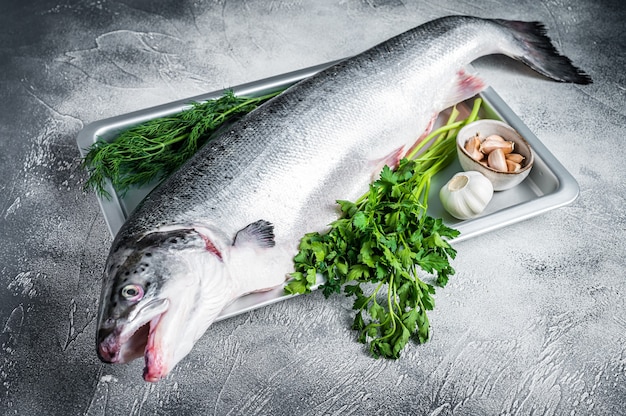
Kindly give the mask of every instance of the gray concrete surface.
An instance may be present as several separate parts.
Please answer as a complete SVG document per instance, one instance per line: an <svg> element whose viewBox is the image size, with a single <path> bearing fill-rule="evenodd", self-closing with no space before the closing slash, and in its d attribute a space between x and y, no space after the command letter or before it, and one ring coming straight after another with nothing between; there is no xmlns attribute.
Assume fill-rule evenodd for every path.
<svg viewBox="0 0 626 416"><path fill-rule="evenodd" d="M401 415L626 415L626 278L624 270L626 246L626 169L622 150L626 133L626 9L620 0L423 1L342 0L249 2L171 0L3 1L0 5L0 392L0 415L55 415L265 415L376 414ZM111 240L95 197L81 191L85 178L75 140L79 130L91 121L345 57L432 18L455 13L544 21L559 49L590 74L595 84L584 87L547 82L507 59L491 57L478 60L476 68L580 183L580 197L572 204L527 221L458 244L457 273L446 288L437 292L437 309L430 314L434 336L427 345L410 345L399 361L371 359L349 329L350 301L340 296L325 300L321 293L303 296L214 324L191 353L162 383L148 384L141 379L142 361L113 367L99 362L94 350L95 318L102 266Z"/></svg>

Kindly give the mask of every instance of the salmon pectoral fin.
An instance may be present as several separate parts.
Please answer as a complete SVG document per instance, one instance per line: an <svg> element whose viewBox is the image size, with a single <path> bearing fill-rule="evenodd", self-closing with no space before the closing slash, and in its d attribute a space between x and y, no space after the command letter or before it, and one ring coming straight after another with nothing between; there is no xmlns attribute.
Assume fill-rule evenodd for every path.
<svg viewBox="0 0 626 416"><path fill-rule="evenodd" d="M274 227L270 222L263 220L259 220L248 225L244 228L237 232L232 246L240 246L250 244L256 245L260 248L270 248L275 245L274 234Z"/></svg>
<svg viewBox="0 0 626 416"><path fill-rule="evenodd" d="M284 243L277 244L275 240L274 227L269 221L260 220L248 225L236 233L228 264L231 279L236 283L235 298L245 294L263 292L275 289L284 283L293 269L293 253L285 248Z"/></svg>

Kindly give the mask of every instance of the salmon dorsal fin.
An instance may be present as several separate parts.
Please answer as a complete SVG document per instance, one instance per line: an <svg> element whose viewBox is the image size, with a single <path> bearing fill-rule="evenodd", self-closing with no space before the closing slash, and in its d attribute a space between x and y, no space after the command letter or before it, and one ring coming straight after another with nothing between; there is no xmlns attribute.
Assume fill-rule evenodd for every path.
<svg viewBox="0 0 626 416"><path fill-rule="evenodd" d="M232 246L239 246L249 244L254 244L261 248L269 248L275 246L274 234L273 230L274 228L272 224L264 220L259 220L248 225L244 228L237 232Z"/></svg>

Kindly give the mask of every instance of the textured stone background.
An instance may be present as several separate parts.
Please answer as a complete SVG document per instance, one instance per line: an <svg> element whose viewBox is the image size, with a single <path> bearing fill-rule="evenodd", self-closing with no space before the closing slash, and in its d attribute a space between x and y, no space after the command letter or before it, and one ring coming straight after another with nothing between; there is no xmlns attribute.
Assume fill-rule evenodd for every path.
<svg viewBox="0 0 626 416"><path fill-rule="evenodd" d="M626 285L624 268L626 247L626 167L622 150L626 132L626 8L621 0L414 1L388 0L244 1L138 0L1 1L0 8L0 414L40 415L195 414L207 415L428 414L435 415L626 414ZM142 360L124 366L103 365L96 357L93 339L101 270L111 240L95 197L81 191L85 178L75 140L79 131L89 122L344 57L432 18L455 13L545 21L558 48L591 75L596 83L584 87L552 83L503 58L483 58L475 64L482 75L579 181L582 194L573 204L507 228L458 244L457 274L446 288L437 292L437 309L430 314L434 335L427 345L410 345L398 362L370 359L349 329L350 301L339 296L326 300L318 292L216 323L166 380L154 385L142 382Z"/></svg>

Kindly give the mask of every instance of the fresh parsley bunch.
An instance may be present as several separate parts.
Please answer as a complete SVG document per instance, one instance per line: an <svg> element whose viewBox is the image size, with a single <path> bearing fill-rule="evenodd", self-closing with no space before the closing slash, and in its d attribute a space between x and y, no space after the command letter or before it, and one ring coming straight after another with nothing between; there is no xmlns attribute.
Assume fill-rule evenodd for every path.
<svg viewBox="0 0 626 416"><path fill-rule="evenodd" d="M329 232L322 234L316 232L307 234L300 242L299 251L294 259L295 271L285 289L290 294L308 293L316 283L318 273L326 279L320 287L326 297L343 290L346 296L354 296L353 308L356 312L352 328L358 331L358 341L369 344L370 353L375 357L397 358L410 339L423 343L429 339L430 326L426 311L434 309L435 284L443 288L455 271L449 262L456 257L456 251L448 241L458 236L459 232L445 225L442 220L427 215L427 203L431 178L454 159L456 152L455 133L463 125L476 119L481 101L476 99L472 112L466 120L455 122L458 113L454 110L447 124L424 140L414 153L419 152L427 143L431 146L415 159L409 158L402 159L395 171L385 165L378 180L371 184L368 192L356 202L338 201L343 214L341 218L332 223ZM418 271L432 276L433 284L419 278Z"/></svg>

